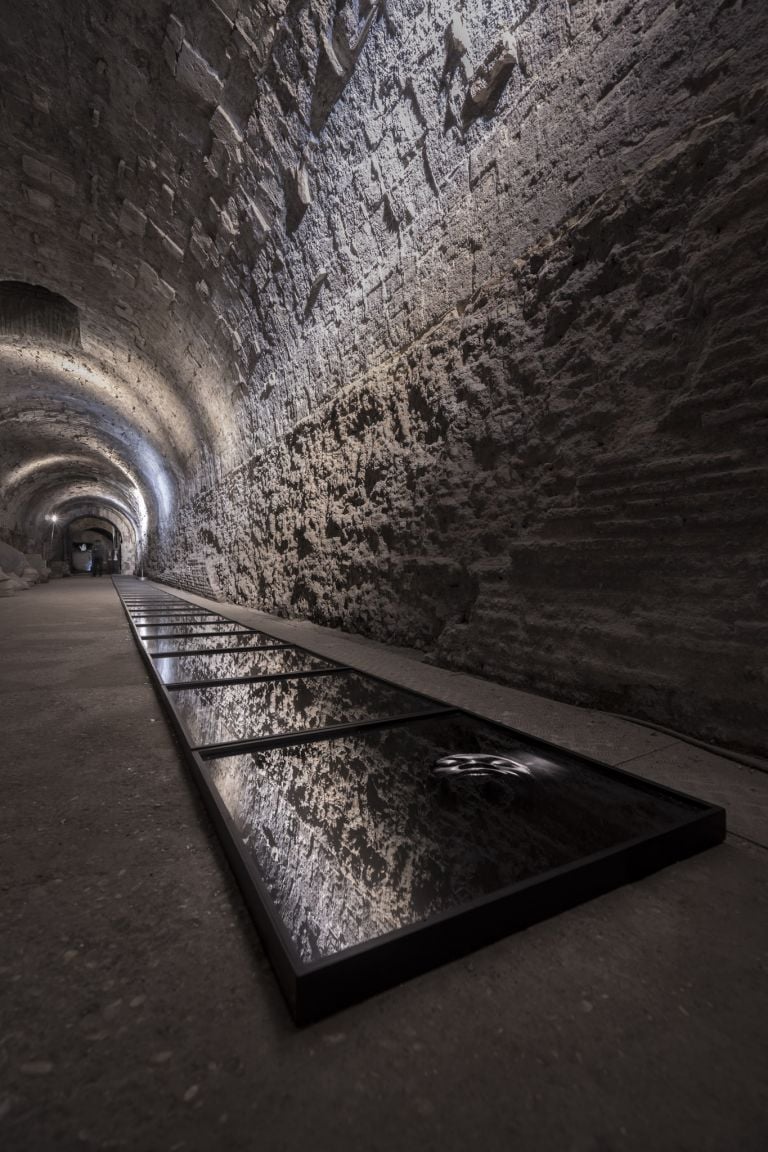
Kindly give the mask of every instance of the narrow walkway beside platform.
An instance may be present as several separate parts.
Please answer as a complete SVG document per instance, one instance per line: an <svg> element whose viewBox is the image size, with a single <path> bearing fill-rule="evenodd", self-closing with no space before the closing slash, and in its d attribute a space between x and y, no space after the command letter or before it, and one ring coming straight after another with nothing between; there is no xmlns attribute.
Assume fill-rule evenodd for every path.
<svg viewBox="0 0 768 1152"><path fill-rule="evenodd" d="M0 729L2 736L0 1004L0 1144L7 1152L116 1148L153 1152L160 1149L410 1149L643 1150L763 1150L768 1113L768 777L637 726L426 666L405 654L324 629L187 597L317 651L726 805L734 834L725 845L530 929L305 1030L295 1029L144 670L111 581L86 578L56 582L0 602Z"/></svg>

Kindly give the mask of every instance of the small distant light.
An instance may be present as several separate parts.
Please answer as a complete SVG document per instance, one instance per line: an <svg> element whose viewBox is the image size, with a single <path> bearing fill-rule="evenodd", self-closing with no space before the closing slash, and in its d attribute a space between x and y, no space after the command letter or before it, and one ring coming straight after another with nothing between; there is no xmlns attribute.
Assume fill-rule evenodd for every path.
<svg viewBox="0 0 768 1152"><path fill-rule="evenodd" d="M58 517L56 513L52 514L50 518L52 522L56 523L58 519Z"/></svg>

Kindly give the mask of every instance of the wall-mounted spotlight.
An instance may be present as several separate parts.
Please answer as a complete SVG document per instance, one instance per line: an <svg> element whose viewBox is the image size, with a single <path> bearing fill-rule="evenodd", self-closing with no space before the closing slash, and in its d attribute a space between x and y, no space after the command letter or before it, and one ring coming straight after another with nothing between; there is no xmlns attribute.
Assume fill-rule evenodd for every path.
<svg viewBox="0 0 768 1152"><path fill-rule="evenodd" d="M59 516L55 513L51 513L48 517L51 523L51 534L49 542L49 550L49 556L52 550L54 531Z"/></svg>

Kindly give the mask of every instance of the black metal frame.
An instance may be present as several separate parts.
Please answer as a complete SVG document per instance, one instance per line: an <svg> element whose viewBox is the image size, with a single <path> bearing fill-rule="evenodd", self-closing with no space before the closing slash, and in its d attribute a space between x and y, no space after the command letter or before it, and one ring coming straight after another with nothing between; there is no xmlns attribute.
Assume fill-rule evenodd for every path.
<svg viewBox="0 0 768 1152"><path fill-rule="evenodd" d="M141 623L136 625L138 632L148 632L150 636L160 634L160 638L163 638L163 633L168 630L173 633L173 638L189 635L204 635L237 634L251 630L242 627L238 627L235 623L224 620L202 624L198 622L176 623L176 622L152 624ZM225 627L228 623L231 627Z"/></svg>
<svg viewBox="0 0 768 1152"><path fill-rule="evenodd" d="M155 618L169 617L169 618L194 616L196 617L209 617L217 618L220 614L203 611L197 613L193 613L188 610L173 607L173 608L131 609L138 615L142 617Z"/></svg>
<svg viewBox="0 0 768 1152"><path fill-rule="evenodd" d="M726 831L724 809L600 762L563 749L554 744L418 693L436 706L433 712L331 726L321 729L217 745L192 746L172 700L177 686L164 684L155 666L156 659L197 653L150 653L138 634L126 600L121 596L132 632L208 810L296 1021L307 1023L593 897L620 886L722 841ZM300 958L275 906L218 793L208 777L207 759L332 738L340 733L421 721L446 713L463 715L525 740L534 747L557 752L646 793L684 800L692 809L691 815L670 829L647 837L636 838L431 918L410 925L309 964ZM302 672L243 678L237 682L303 676ZM274 648L295 648L322 659L326 657L303 646L278 643ZM205 655L223 651L261 651L248 647L200 650ZM412 691L381 677L357 673L403 691ZM356 671L342 664L327 671ZM126 577L114 579L118 593Z"/></svg>
<svg viewBox="0 0 768 1152"><path fill-rule="evenodd" d="M191 622L195 623L207 620L213 621L227 619L212 613L189 614L182 611L173 610L173 611L142 612L136 616L137 626L149 626L162 625L166 622L170 624ZM139 620L143 621L143 625L138 625Z"/></svg>
<svg viewBox="0 0 768 1152"><path fill-rule="evenodd" d="M210 609L200 608L194 611L194 606L189 604L185 606L181 604L169 606L145 608L140 606L128 606L130 610L143 614L175 614L179 613L183 614L206 615L219 615L219 613L214 613ZM158 603L154 600L153 604Z"/></svg>
<svg viewBox="0 0 768 1152"><path fill-rule="evenodd" d="M297 672L260 673L252 675L214 678L203 680L181 681L163 681L168 692L207 687L217 687L249 683L254 683L295 678L299 675L302 679L352 671L348 666L336 666L334 667L302 669ZM263 649L249 649L246 651L263 651Z"/></svg>
<svg viewBox="0 0 768 1152"><path fill-rule="evenodd" d="M188 649L180 649L174 652L147 652L154 659L191 655L201 656L234 652L259 652L279 650L294 647L286 642L264 645L240 645L232 647ZM150 637L147 639L173 639L173 637ZM240 635L240 633L231 633L226 635ZM144 643L139 636L139 642ZM178 639L187 637L175 637Z"/></svg>
<svg viewBox="0 0 768 1152"><path fill-rule="evenodd" d="M168 633L154 634L147 636L141 636L139 632L140 626L136 626L138 632L141 640L154 640L183 639L188 638L193 639L208 636L214 637L223 636L239 636L244 634L248 634L251 630L244 628L239 628L219 631L213 630L209 631L173 632Z"/></svg>
<svg viewBox="0 0 768 1152"><path fill-rule="evenodd" d="M388 717L379 717L365 720L335 723L312 729L300 729L263 737L254 737L212 744L191 745L192 750L200 755L204 760L226 757L293 745L320 742L343 735L364 731L399 726L417 720L425 720L456 713L458 709L447 707L439 707L417 713L402 713Z"/></svg>
<svg viewBox="0 0 768 1152"><path fill-rule="evenodd" d="M214 615L198 616L177 612L149 616L143 613L136 613L134 621L139 628L188 627L204 627L221 626L227 624L241 628L245 627L222 616Z"/></svg>

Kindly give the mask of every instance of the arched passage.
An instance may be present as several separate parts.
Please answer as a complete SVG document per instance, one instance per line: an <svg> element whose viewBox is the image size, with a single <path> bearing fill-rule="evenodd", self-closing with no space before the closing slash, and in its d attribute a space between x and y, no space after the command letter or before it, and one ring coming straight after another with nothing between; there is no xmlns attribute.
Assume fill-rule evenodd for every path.
<svg viewBox="0 0 768 1152"><path fill-rule="evenodd" d="M92 512L79 511L73 514L71 508L68 515L60 524L60 532L56 533L57 520L52 522L52 538L57 544L61 559L69 562L72 567L78 568L76 553L79 545L91 543L99 537L107 547L111 572L131 574L136 570L137 556L137 543L135 529L131 522L116 510L95 504ZM60 558L51 552L51 558Z"/></svg>
<svg viewBox="0 0 768 1152"><path fill-rule="evenodd" d="M268 1147L490 1147L761 1148L765 1133L764 824L759 772L744 781L671 737L594 712L605 708L719 744L765 754L768 305L768 2L748 0L3 0L0 29L0 535L28 553L63 540L72 521L116 524L149 578L272 615L268 632L328 654L334 684L339 661L388 677L401 658L384 644L420 649L404 682L448 701L463 682L478 711L687 790L699 762L702 796L727 799L733 836L720 852L564 917L562 932L546 927L343 1017L339 1027L287 1034L248 948L202 813L188 792L109 580L57 580L4 599L0 670L8 691L2 714L3 988L2 1132L25 1147L249 1148L257 1131ZM346 893L349 917L388 916L410 885L423 913L443 887L462 897L498 873L492 830L509 800L509 846L539 856L526 815L547 809L559 779L535 772L482 818L504 781L434 781L426 755L386 768L399 725L332 733L334 753L311 741L196 764L229 785L216 823L234 825L235 804L284 818L258 863L266 886L302 907ZM581 790L563 824L586 844L611 813ZM305 923L308 946L335 936L322 910ZM365 949L342 958L352 982L377 960ZM402 775L420 785L412 805L388 797ZM271 865L286 847L296 868L279 884ZM479 901L467 923L492 926L493 910ZM391 974L411 931L386 944ZM198 700L201 712L231 692L223 684ZM433 945L454 929L439 917L429 925ZM299 864L305 854L319 862L305 889ZM563 845L554 823L540 852ZM458 834L437 836L448 809ZM326 649L313 624L335 631ZM282 680L273 699L296 699Z"/></svg>
<svg viewBox="0 0 768 1152"><path fill-rule="evenodd" d="M147 571L173 584L421 648L440 662L587 704L600 704L754 747L762 734L761 672L757 665L759 559L764 552L764 434L757 384L765 375L764 175L766 4L682 0L651 19L647 0L568 3L275 0L51 4L45 0L7 0L3 11L0 230L0 534L37 551L52 507L70 499L109 499L134 518Z"/></svg>

